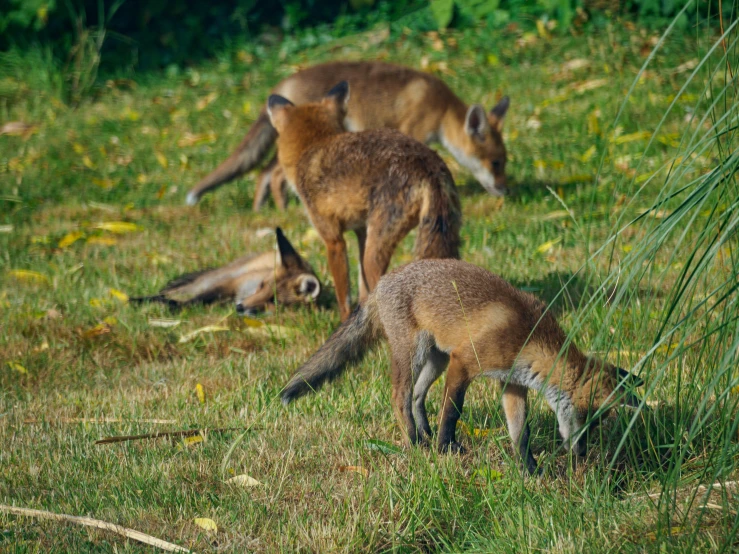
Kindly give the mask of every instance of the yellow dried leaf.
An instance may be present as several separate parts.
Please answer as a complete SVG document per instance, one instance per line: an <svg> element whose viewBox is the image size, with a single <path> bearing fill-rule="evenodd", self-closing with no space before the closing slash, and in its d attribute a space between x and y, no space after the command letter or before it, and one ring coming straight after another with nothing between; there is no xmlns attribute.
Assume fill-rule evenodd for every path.
<svg viewBox="0 0 739 554"><path fill-rule="evenodd" d="M14 362L7 362L8 366L13 370L24 375L28 373L26 368L22 365L20 363Z"/></svg>
<svg viewBox="0 0 739 554"><path fill-rule="evenodd" d="M95 166L91 159L87 154L82 157L82 161L83 165L89 169L93 169L96 167Z"/></svg>
<svg viewBox="0 0 739 554"><path fill-rule="evenodd" d="M365 477L369 477L369 471L367 468L360 466L355 466L338 466L338 470L342 472L353 472L361 474Z"/></svg>
<svg viewBox="0 0 739 554"><path fill-rule="evenodd" d="M184 445L188 447L191 446L204 442L203 436L199 435L189 437L185 437L183 440Z"/></svg>
<svg viewBox="0 0 739 554"><path fill-rule="evenodd" d="M207 531L217 532L218 528L216 522L211 519L207 518L196 518L192 521L198 526Z"/></svg>
<svg viewBox="0 0 739 554"><path fill-rule="evenodd" d="M85 338L92 338L106 334L111 333L111 328L108 324L104 323L100 323L95 326L83 332L82 335Z"/></svg>
<svg viewBox="0 0 739 554"><path fill-rule="evenodd" d="M92 183L105 190L111 189L115 185L114 181L109 178L97 179L99 178L92 178Z"/></svg>
<svg viewBox="0 0 739 554"><path fill-rule="evenodd" d="M215 133L211 131L207 133L197 134L186 132L181 139L179 139L177 143L179 147L188 147L202 144L207 143L211 143L215 141L217 137Z"/></svg>
<svg viewBox="0 0 739 554"><path fill-rule="evenodd" d="M596 147L592 144L580 157L580 161L584 163L588 162L595 154L596 152Z"/></svg>
<svg viewBox="0 0 739 554"><path fill-rule="evenodd" d="M197 329L180 337L179 343L185 343L202 334L207 333L213 333L217 332L230 331L229 327L214 325L210 325Z"/></svg>
<svg viewBox="0 0 739 554"><path fill-rule="evenodd" d="M621 248L624 253L628 253L628 252L632 251L633 247L632 245L628 244L627 245L623 245Z"/></svg>
<svg viewBox="0 0 739 554"><path fill-rule="evenodd" d="M473 476L482 478L486 480L495 481L501 480L503 476L502 473L496 470L488 468L478 468L473 472Z"/></svg>
<svg viewBox="0 0 739 554"><path fill-rule="evenodd" d="M640 140L648 140L651 136L651 132L647 131L639 131L636 132L611 138L611 142L618 145Z"/></svg>
<svg viewBox="0 0 739 554"><path fill-rule="evenodd" d="M242 107L242 111L244 115L248 115L250 114L252 110L252 106L251 102L247 101L245 101Z"/></svg>
<svg viewBox="0 0 739 554"><path fill-rule="evenodd" d="M539 253L545 253L552 249L553 246L562 241L562 237L558 237L554 239L546 242L538 246L536 250Z"/></svg>
<svg viewBox="0 0 739 554"><path fill-rule="evenodd" d="M492 54L488 54L487 59L488 66L489 65L493 67L497 67L499 64L499 59L497 55L490 53Z"/></svg>
<svg viewBox="0 0 739 554"><path fill-rule="evenodd" d="M93 298L89 300L89 305L92 307L98 308L103 307L106 303L104 299L98 298Z"/></svg>
<svg viewBox="0 0 739 554"><path fill-rule="evenodd" d="M115 298L119 301L123 303L127 303L129 300L129 296L125 293L119 290L112 288L109 289L109 294Z"/></svg>
<svg viewBox="0 0 739 554"><path fill-rule="evenodd" d="M48 277L38 272L30 270L17 269L13 269L8 272L9 275L14 278L21 281L40 283L45 283L47 284L51 282Z"/></svg>
<svg viewBox="0 0 739 554"><path fill-rule="evenodd" d="M263 321L247 317L243 317L243 321L248 327L253 328L259 328L264 326L265 324Z"/></svg>
<svg viewBox="0 0 739 554"><path fill-rule="evenodd" d="M58 246L60 248L66 248L70 246L77 241L83 238L86 235L80 231L76 231L67 234L59 241Z"/></svg>
<svg viewBox="0 0 739 554"><path fill-rule="evenodd" d="M202 384L198 383L197 382L195 389L198 400L201 404L205 404L205 393Z"/></svg>
<svg viewBox="0 0 739 554"><path fill-rule="evenodd" d="M552 38L551 37L551 36L547 29L546 24L543 20L540 19L536 21L536 23L537 31L540 37L546 39Z"/></svg>
<svg viewBox="0 0 739 554"><path fill-rule="evenodd" d="M168 161L166 157L160 152L156 151L158 152L155 152L155 156L157 160L161 167L166 169L168 166Z"/></svg>
<svg viewBox="0 0 739 554"><path fill-rule="evenodd" d="M533 164L536 169L545 169L547 164L545 160L537 159L536 159Z"/></svg>
<svg viewBox="0 0 739 554"><path fill-rule="evenodd" d="M247 323L247 327L245 331L251 334L267 337L278 338L287 338L295 336L299 332L295 328L274 324L263 324L259 326L253 326Z"/></svg>
<svg viewBox="0 0 739 554"><path fill-rule="evenodd" d="M139 184L146 184L148 180L148 179L147 175L143 174L139 174L138 176L137 174L136 182Z"/></svg>
<svg viewBox="0 0 739 554"><path fill-rule="evenodd" d="M555 210L545 215L540 218L541 221L548 221L570 217L570 213L566 210Z"/></svg>
<svg viewBox="0 0 739 554"><path fill-rule="evenodd" d="M599 79L594 79L581 82L573 84L572 89L579 93L587 91L596 89L608 85L609 81L610 80L603 78Z"/></svg>
<svg viewBox="0 0 739 554"><path fill-rule="evenodd" d="M739 394L739 385L732 387L730 392L733 394Z"/></svg>
<svg viewBox="0 0 739 554"><path fill-rule="evenodd" d="M216 92L212 92L205 96L199 99L196 104L196 109L199 111L205 110L204 109L218 98L218 94Z"/></svg>
<svg viewBox="0 0 739 554"><path fill-rule="evenodd" d="M232 484L248 488L263 485L258 481L250 476L245 474L241 474L228 479L226 483Z"/></svg>
<svg viewBox="0 0 739 554"><path fill-rule="evenodd" d="M588 121L588 135L600 135L601 133L599 124L600 110L595 108L588 116L587 123Z"/></svg>
<svg viewBox="0 0 739 554"><path fill-rule="evenodd" d="M92 245L112 246L117 244L117 239L112 237L100 236L94 236L88 238L86 242L87 244Z"/></svg>
<svg viewBox="0 0 739 554"><path fill-rule="evenodd" d="M656 349L656 353L669 355L670 354L679 346L679 343L672 343L670 344L665 344L660 346Z"/></svg>
<svg viewBox="0 0 739 554"><path fill-rule="evenodd" d="M83 154L85 151L85 147L80 144L75 142L72 146L73 147L73 151L77 154Z"/></svg>
<svg viewBox="0 0 739 554"><path fill-rule="evenodd" d="M117 234L124 234L139 231L143 229L135 223L119 221L115 221L111 222L102 222L95 225L92 227L95 229L107 231Z"/></svg>

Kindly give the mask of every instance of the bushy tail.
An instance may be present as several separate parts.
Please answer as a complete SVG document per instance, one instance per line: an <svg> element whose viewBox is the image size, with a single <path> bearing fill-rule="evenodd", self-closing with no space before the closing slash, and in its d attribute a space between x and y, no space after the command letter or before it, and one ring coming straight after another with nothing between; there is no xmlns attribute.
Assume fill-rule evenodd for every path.
<svg viewBox="0 0 739 554"><path fill-rule="evenodd" d="M314 391L328 380L333 380L342 374L349 363L360 361L372 345L376 342L380 335L380 327L374 295L370 295L366 302L355 310L350 316L329 338L295 373L281 393L282 402L286 405L298 397Z"/></svg>
<svg viewBox="0 0 739 554"><path fill-rule="evenodd" d="M196 204L204 193L240 176L252 169L266 154L274 143L277 137L277 132L271 124L266 110L262 110L258 118L235 151L212 172L205 177L194 187L190 191L187 196L187 204L192 205Z"/></svg>
<svg viewBox="0 0 739 554"><path fill-rule="evenodd" d="M424 209L421 214L415 247L415 259L442 258L460 258L459 251L460 240L459 235L461 224L461 211L459 197L451 174L447 171L437 182L428 188L428 199L424 204Z"/></svg>
<svg viewBox="0 0 739 554"><path fill-rule="evenodd" d="M182 307L182 303L172 299L160 294L160 295L147 296L143 297L130 297L129 302L138 304L143 303L158 302L167 305L170 309L174 310L178 310Z"/></svg>

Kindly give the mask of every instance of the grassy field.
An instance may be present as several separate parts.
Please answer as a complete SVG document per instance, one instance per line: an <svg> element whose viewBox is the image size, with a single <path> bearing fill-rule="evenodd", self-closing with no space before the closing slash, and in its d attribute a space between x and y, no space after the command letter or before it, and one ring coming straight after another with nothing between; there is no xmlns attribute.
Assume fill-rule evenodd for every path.
<svg viewBox="0 0 739 554"><path fill-rule="evenodd" d="M685 278L686 252L701 251L699 238L718 208L735 203L736 195L700 209L692 226L678 225L648 258L634 258L680 205L680 197L658 202L666 177L686 184L714 169L718 154L711 148L680 161L684 137L711 127L691 118L714 77L721 88L730 77L705 71L682 88L714 40L668 37L639 79L637 75L660 36L620 24L594 35L552 37L514 31L494 35L476 30L435 35L373 33L286 55L274 46L257 58L238 49L190 71L110 81L75 110L60 102L56 87L27 61L6 62L0 122L22 121L34 126L0 139L0 503L111 521L198 551L596 551L730 550L736 547L739 503L731 485L697 489L737 478L736 396L722 394L736 384L732 375L709 375L705 361L731 351L721 337L736 336L736 319L728 318L722 335L698 342L696 329L678 339L656 339L676 301L672 291ZM253 176L223 187L194 207L184 207L185 192L234 148L257 115L270 86L299 66L336 59L388 59L439 73L464 100L491 106L502 93L512 97L505 129L513 194L505 199L491 198L445 153L463 196L463 256L548 300L579 346L645 375L648 410L613 414L590 438L588 459L575 465L559 447L554 415L532 394L533 447L545 471L540 479L523 478L511 453L495 383L479 381L471 386L460 432L469 454L456 458L404 447L390 408L387 348L381 347L339 381L285 409L277 399L281 386L339 323L335 306L278 311L261 319L285 327L277 336L256 331L228 306L193 308L174 314L159 306L129 306L125 297L152 293L175 275L274 247L274 236L259 231L279 224L326 282L330 282L323 248L296 199L285 213L270 208L251 214ZM140 552L150 548L108 533L63 523L0 514L1 552ZM716 285L737 274L736 249L724 245L688 293L704 299ZM176 430L238 428L201 434L202 439L164 438L95 445L103 437ZM410 260L411 235L393 259L394 266ZM430 390L429 413L438 411L441 385ZM226 481L244 473L261 484L249 487ZM194 518L213 519L219 530L202 529ZM226 330L182 337L213 324ZM176 320L175 327L161 327L161 319Z"/></svg>

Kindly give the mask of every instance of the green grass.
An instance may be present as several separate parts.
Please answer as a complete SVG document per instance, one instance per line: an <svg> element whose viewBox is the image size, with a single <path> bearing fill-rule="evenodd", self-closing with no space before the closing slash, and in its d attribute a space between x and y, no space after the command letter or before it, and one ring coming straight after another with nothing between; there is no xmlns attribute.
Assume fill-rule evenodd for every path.
<svg viewBox="0 0 739 554"><path fill-rule="evenodd" d="M714 40L668 37L635 84L656 37L617 25L600 34L546 39L468 30L437 37L403 33L378 46L363 47L364 37L281 57L277 48L258 61L233 51L182 76L145 75L133 81L110 82L74 111L59 101L47 77L6 60L0 99L0 119L37 125L30 136L0 136L0 467L0 503L112 521L200 551L555 551L730 550L736 547L739 503L732 487L696 492L696 485L737 479L736 378L736 293L715 310L699 303L715 288L737 281L735 175L729 170L722 195L701 197L686 207L682 196L659 199L696 179L704 189L716 168L731 168L733 127L691 157L685 138L720 128L685 118L692 113L736 116L732 99L707 111L733 77L722 69L719 50L691 81L691 64L706 55ZM470 453L460 458L412 449L392 449L402 441L390 408L387 349L381 347L341 380L285 409L276 400L281 386L339 323L335 309L280 310L263 318L295 330L286 341L254 335L229 306L192 308L173 316L160 306L136 307L117 300L111 288L133 295L151 293L174 275L274 247L258 229L280 225L328 283L323 245L306 234L310 224L296 200L284 214L270 208L252 215L253 176L220 189L193 208L183 206L185 192L236 146L257 114L270 86L298 66L336 58L390 60L435 70L466 100L492 106L498 93L512 96L506 132L514 194L503 201L488 196L447 155L464 199L463 256L548 300L581 349L597 352L646 376L649 410L614 413L590 438L588 460L574 465L559 447L554 415L532 394L533 447L546 471L541 479L523 479L512 456L494 382L473 383L462 419L473 436L461 435ZM0 551L22 552L146 551L141 544L67 524L0 515ZM242 426L249 432L210 433L202 443L160 439L95 446L98 438L158 431ZM180 344L179 336L213 323L231 328ZM110 220L136 223L136 231L118 235L95 227ZM233 475L246 473L264 485L244 489L224 482ZM682 272L694 267L690 253L703 254L699 274L683 283ZM199 516L217 521L218 533L205 532L192 522ZM182 320L171 330L152 326L150 319L166 317ZM411 236L394 257L394 266L410 259ZM430 414L438 412L441 386L430 391ZM45 277L19 279L12 270L34 270ZM74 422L71 418L117 418L109 423ZM198 401L196 384L204 387L205 403ZM344 469L362 465L369 474ZM649 215L624 226L654 206Z"/></svg>

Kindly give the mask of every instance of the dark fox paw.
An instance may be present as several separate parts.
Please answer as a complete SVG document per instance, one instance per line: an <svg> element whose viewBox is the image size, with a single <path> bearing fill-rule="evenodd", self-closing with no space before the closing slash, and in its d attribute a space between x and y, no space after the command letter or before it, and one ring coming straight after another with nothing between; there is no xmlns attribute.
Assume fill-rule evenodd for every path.
<svg viewBox="0 0 739 554"><path fill-rule="evenodd" d="M456 441L451 441L451 442L440 445L439 449L441 453L448 454L462 455L466 453L466 448Z"/></svg>

